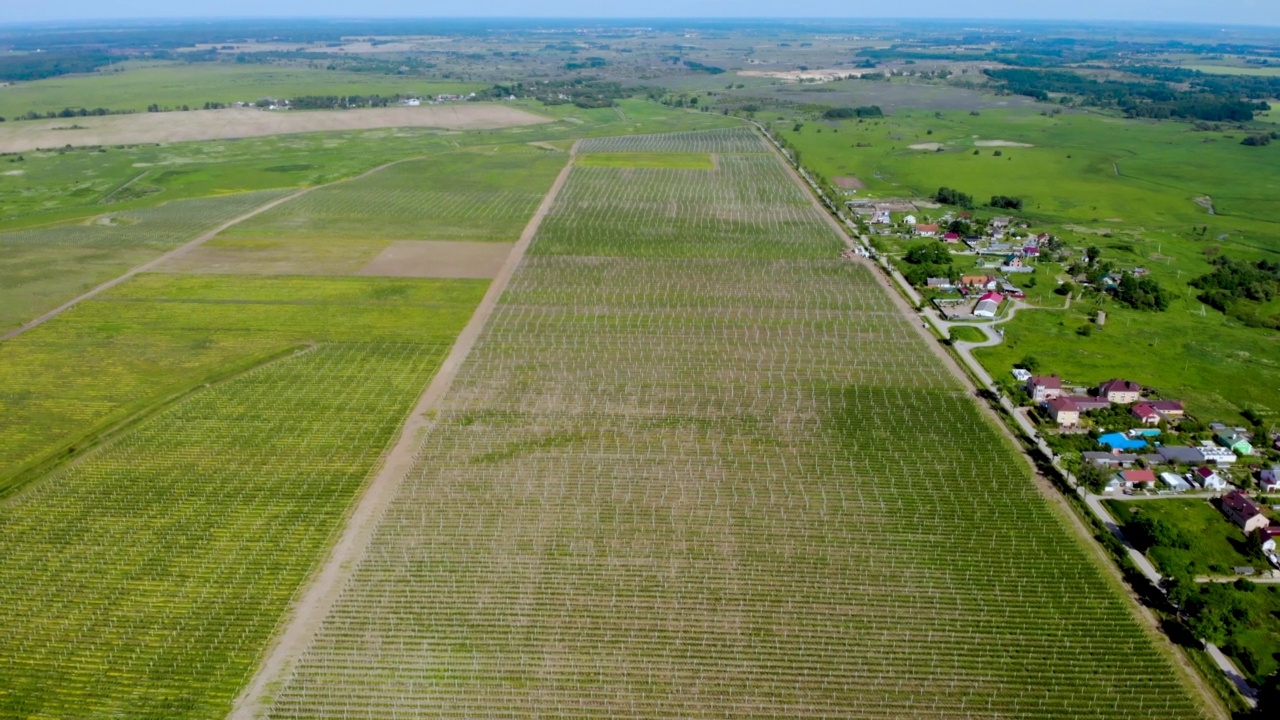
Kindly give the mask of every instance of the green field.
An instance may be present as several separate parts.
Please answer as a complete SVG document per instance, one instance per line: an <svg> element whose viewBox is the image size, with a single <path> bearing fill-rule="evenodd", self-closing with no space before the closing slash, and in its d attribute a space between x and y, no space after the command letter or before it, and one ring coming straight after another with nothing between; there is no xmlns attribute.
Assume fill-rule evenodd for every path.
<svg viewBox="0 0 1280 720"><path fill-rule="evenodd" d="M711 156L706 154L685 153L592 153L584 156L578 164L585 167L625 167L648 168L690 169L712 169L713 163Z"/></svg>
<svg viewBox="0 0 1280 720"><path fill-rule="evenodd" d="M315 640L270 693L269 718L572 717L1189 718L1206 713L1115 582L1034 484L1024 463L865 267L838 258L843 246L759 139L741 132L584 143L583 151L693 152L731 146L714 171L576 167L441 408L438 423Z"/></svg>
<svg viewBox="0 0 1280 720"><path fill-rule="evenodd" d="M799 151L803 163L826 177L856 176L869 186L858 196L929 196L942 186L954 187L982 201L996 194L1021 196L1033 232L1050 232L1074 247L1096 246L1120 267L1144 267L1177 298L1168 312L1149 314L1128 311L1113 303L1078 302L1063 312L1024 312L1007 325L1006 344L978 351L978 357L994 375L1003 376L1017 359L1032 353L1052 372L1089 382L1122 375L1185 397L1193 413L1227 421L1250 403L1280 409L1280 373L1274 333L1249 328L1199 303L1186 281L1211 270L1210 258L1219 255L1244 260L1275 259L1280 252L1280 219L1271 212L1271 199L1280 189L1280 167L1274 147L1252 148L1240 145L1241 133L1193 131L1188 124L1131 121L1089 114L1045 115L1033 110L983 110L980 114L903 112L882 120L806 124L796 133L789 124L778 129ZM1073 333L1101 308L1110 316L1106 330L1085 339ZM1054 280L1041 276L1032 300L1061 309L1063 299L1046 295ZM1217 213L1211 216L1193 200L1209 195ZM912 144L940 143L944 151L909 149ZM978 146L996 140L1034 147ZM986 218L997 213L989 208L977 212ZM923 210L926 220L942 211Z"/></svg>
<svg viewBox="0 0 1280 720"><path fill-rule="evenodd" d="M1229 521L1216 506L1207 500L1187 499L1183 500L1137 501L1106 501L1106 505L1122 527L1142 512L1167 522L1196 540L1196 546L1190 550L1158 546L1148 551L1148 555L1163 573L1180 575L1232 575L1234 567L1251 566L1261 571L1268 568L1266 561L1249 550L1247 540L1239 528Z"/></svg>
<svg viewBox="0 0 1280 720"><path fill-rule="evenodd" d="M25 489L0 506L0 624L1 717L220 717L246 679L297 588L311 571L369 473L486 288L484 281L295 280L145 276L19 339L44 354L16 352L9 342L0 347L6 372L31 370L16 387L23 388L16 426L6 421L4 450L37 448L55 437L49 427L26 422L64 418L73 426L85 427L111 400L92 395L132 381L141 394L163 388L174 377L192 377L194 363L242 358L251 351L297 348L297 352L199 390L151 417L81 461Z"/></svg>
<svg viewBox="0 0 1280 720"><path fill-rule="evenodd" d="M164 108L201 107L207 102L256 102L265 98L291 98L300 96L391 95L397 94L427 96L445 93L464 94L487 87L480 83L461 83L424 79L419 77L348 72L272 65L215 63L152 63L121 70L118 66L90 74L65 76L0 87L0 116L12 119L33 110L40 113L75 108L145 111L150 104L157 104Z"/></svg>
<svg viewBox="0 0 1280 720"><path fill-rule="evenodd" d="M152 259L282 195L278 192L263 191L210 198L188 200L132 211L106 213L84 222L0 234L0 279L0 332L16 327L71 298Z"/></svg>

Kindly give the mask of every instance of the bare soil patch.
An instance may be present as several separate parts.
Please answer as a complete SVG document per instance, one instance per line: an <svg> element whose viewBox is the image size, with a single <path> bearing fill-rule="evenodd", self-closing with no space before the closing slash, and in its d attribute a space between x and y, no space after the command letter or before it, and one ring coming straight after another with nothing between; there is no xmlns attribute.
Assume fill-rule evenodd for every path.
<svg viewBox="0 0 1280 720"><path fill-rule="evenodd" d="M941 143L928 142L930 143L923 143L913 144L909 146L910 149L917 150L937 151L943 147Z"/></svg>
<svg viewBox="0 0 1280 720"><path fill-rule="evenodd" d="M854 177L837 177L833 179L833 181L839 189L866 189L867 187L865 183L858 178Z"/></svg>
<svg viewBox="0 0 1280 720"><path fill-rule="evenodd" d="M463 278L490 279L496 276L511 252L512 244L500 243L453 241L395 241L356 274L367 276L431 278Z"/></svg>
<svg viewBox="0 0 1280 720"><path fill-rule="evenodd" d="M976 147L1000 147L1023 148L1031 148L1035 145L1024 143L1001 140L981 140L973 142Z"/></svg>
<svg viewBox="0 0 1280 720"><path fill-rule="evenodd" d="M11 122L0 125L0 152L20 152L43 148L177 142L252 137L309 132L362 130L396 127L434 127L453 130L493 129L547 123L553 120L512 107L497 104L462 103L417 107L399 107L334 111L272 111L243 108L108 116L76 119L84 128L74 130L56 130L59 120Z"/></svg>

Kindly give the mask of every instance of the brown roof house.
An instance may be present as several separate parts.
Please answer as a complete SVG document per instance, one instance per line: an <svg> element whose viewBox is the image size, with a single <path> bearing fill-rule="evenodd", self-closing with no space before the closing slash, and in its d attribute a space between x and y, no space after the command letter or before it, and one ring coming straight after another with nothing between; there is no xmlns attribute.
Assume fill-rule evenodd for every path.
<svg viewBox="0 0 1280 720"><path fill-rule="evenodd" d="M1054 397L1047 402L1048 412L1056 424L1061 427L1073 427L1079 424L1080 416L1079 408L1071 399L1064 397Z"/></svg>
<svg viewBox="0 0 1280 720"><path fill-rule="evenodd" d="M1034 403L1041 403L1062 396L1062 387L1060 378L1051 375L1049 376L1033 376L1027 381L1026 389Z"/></svg>
<svg viewBox="0 0 1280 720"><path fill-rule="evenodd" d="M1251 533L1257 529L1269 526L1270 521L1250 498L1238 491L1234 491L1223 496L1221 500L1222 512L1231 520L1241 528L1246 535Z"/></svg>
<svg viewBox="0 0 1280 720"><path fill-rule="evenodd" d="M1098 389L1098 397L1104 397L1112 403L1127 404L1137 402L1140 396L1141 386L1133 382L1121 379L1112 379L1101 384Z"/></svg>

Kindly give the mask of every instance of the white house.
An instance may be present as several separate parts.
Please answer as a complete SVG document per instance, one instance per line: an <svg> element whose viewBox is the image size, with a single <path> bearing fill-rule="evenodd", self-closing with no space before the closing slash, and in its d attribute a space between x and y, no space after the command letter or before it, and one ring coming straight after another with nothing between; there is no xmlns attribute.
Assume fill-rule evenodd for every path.
<svg viewBox="0 0 1280 720"><path fill-rule="evenodd" d="M1190 490L1192 486L1185 480L1174 473L1164 472L1160 476L1164 483L1172 490L1181 492L1182 491Z"/></svg>
<svg viewBox="0 0 1280 720"><path fill-rule="evenodd" d="M902 220L906 225L913 226L917 225L917 218L913 215L908 215Z"/></svg>
<svg viewBox="0 0 1280 720"><path fill-rule="evenodd" d="M1202 466L1193 470L1190 477L1207 490L1224 490L1227 486L1227 482L1211 468L1207 466Z"/></svg>
<svg viewBox="0 0 1280 720"><path fill-rule="evenodd" d="M1280 465L1276 465L1262 470L1260 476L1260 486L1262 490L1272 492L1280 490Z"/></svg>

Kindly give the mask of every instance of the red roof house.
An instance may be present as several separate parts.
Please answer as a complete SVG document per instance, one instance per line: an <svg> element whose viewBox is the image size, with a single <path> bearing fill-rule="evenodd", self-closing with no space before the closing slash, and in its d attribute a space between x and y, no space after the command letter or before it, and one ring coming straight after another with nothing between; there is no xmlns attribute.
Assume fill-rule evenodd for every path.
<svg viewBox="0 0 1280 720"><path fill-rule="evenodd" d="M1146 484L1151 487L1156 481L1156 476L1153 470L1147 469L1136 469L1134 470L1126 470L1119 473L1119 477L1126 486L1132 487L1138 484Z"/></svg>
<svg viewBox="0 0 1280 720"><path fill-rule="evenodd" d="M1158 425L1161 419L1161 415L1149 403L1141 403L1134 405L1131 409L1131 413L1146 425Z"/></svg>

